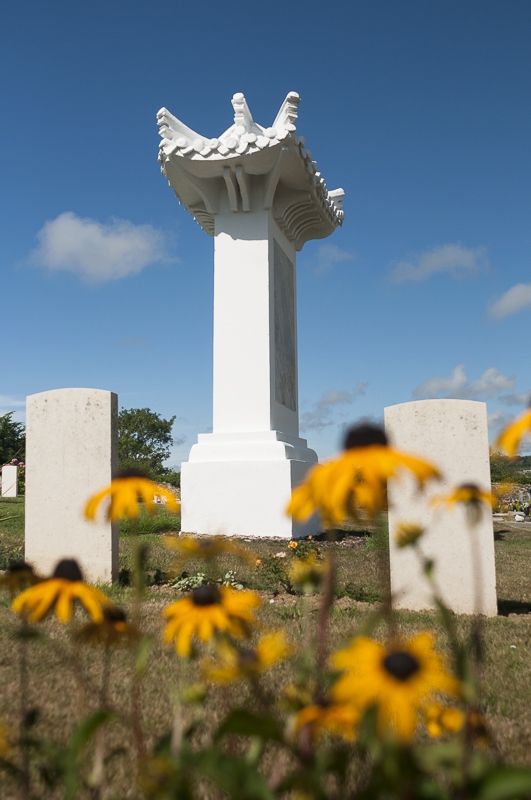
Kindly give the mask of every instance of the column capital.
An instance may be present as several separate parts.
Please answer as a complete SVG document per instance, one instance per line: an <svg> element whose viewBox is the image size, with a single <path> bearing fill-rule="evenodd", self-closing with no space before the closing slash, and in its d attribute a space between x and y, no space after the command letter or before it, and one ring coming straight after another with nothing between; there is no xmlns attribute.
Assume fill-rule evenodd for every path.
<svg viewBox="0 0 531 800"><path fill-rule="evenodd" d="M270 210L273 218L297 251L301 250L306 241L328 237L344 221L342 206L344 194L342 188L329 191L310 150L306 148L305 138L296 134L297 111L300 100L298 93L290 92L284 101L271 127L265 128L254 121L244 96L241 92L233 95L234 123L217 138L207 138L193 131L163 107L157 114L160 135L159 158L161 169L179 200L207 233L213 236L215 232L214 216L221 212L244 214L260 210Z"/></svg>

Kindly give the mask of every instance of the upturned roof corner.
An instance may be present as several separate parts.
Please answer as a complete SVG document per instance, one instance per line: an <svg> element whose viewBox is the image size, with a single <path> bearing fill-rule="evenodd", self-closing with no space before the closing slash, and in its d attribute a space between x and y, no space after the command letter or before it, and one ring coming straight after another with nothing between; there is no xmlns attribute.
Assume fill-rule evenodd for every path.
<svg viewBox="0 0 531 800"><path fill-rule="evenodd" d="M159 156L162 171L180 201L209 235L215 235L214 216L225 208L235 213L271 208L273 218L299 251L307 240L327 237L343 222L344 214L342 207L344 193L341 188L329 191L310 150L306 148L305 138L296 134L299 99L297 92L290 92L281 106L272 126L265 128L254 121L243 93L233 95L234 123L217 138L208 138L195 132L163 107L157 114L160 135Z"/></svg>

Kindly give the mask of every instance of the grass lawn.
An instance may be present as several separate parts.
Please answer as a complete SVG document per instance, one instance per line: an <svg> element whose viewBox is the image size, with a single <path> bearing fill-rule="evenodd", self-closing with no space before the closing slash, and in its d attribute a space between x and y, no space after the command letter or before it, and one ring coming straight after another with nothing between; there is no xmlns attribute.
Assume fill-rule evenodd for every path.
<svg viewBox="0 0 531 800"><path fill-rule="evenodd" d="M496 559L499 617L485 621L485 655L483 685L484 710L495 740L494 747L509 763L531 766L531 528L506 523L496 526ZM31 676L30 702L41 709L36 733L64 740L83 708L95 707L95 695L80 693L72 674L72 650L61 626L53 618L42 625L49 635L31 643L30 654ZM318 543L319 549L334 548L337 566L337 600L332 613L330 630L332 647L343 645L380 596L382 567L388 556L374 531L349 530L337 543ZM186 668L162 642L160 636L164 622L160 614L164 606L181 595L173 588L166 584L149 586L144 607L144 624L155 635L144 687L144 711L146 728L152 741L171 726L173 692ZM286 626L291 639L299 640L302 626L301 599L286 592L271 571L264 567L271 553L288 552L286 544L272 540L248 543L263 565L244 564L234 556L222 556L216 572L207 575L215 579L234 569L237 581L260 592L263 603L259 617L268 627ZM0 718L15 723L17 712L17 650L12 637L16 623L5 594L0 601ZM23 556L23 500L0 500L0 570L11 557ZM164 548L160 532L143 533L142 540L148 547L146 568L153 580L169 570L173 555ZM113 704L126 706L131 672L131 655L122 650L113 657ZM247 690L240 687L214 691L208 700L206 718L197 735L205 736L227 708L232 690L241 702ZM134 797L128 786L128 751L116 756L110 767L118 792L108 797ZM409 633L428 627L440 630L434 614L402 612L397 616L400 630ZM82 646L80 654L88 679L96 684L101 673L100 654ZM120 543L120 564L123 578L130 565L130 538L124 528ZM278 687L288 680L291 666L285 662L269 673L270 685ZM117 742L131 747L129 727L117 721L111 731ZM109 590L116 600L128 606L132 591L122 584ZM186 569L191 576L202 569L202 563L187 562ZM457 625L464 635L469 628L470 618L460 617ZM317 613L318 597L312 599L312 615Z"/></svg>

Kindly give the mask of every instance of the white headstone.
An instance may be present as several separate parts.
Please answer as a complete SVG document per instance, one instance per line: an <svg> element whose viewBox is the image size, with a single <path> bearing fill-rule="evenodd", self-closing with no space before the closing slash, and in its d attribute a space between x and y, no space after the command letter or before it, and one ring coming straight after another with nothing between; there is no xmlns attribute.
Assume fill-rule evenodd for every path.
<svg viewBox="0 0 531 800"><path fill-rule="evenodd" d="M2 497L18 497L18 467L15 465L4 465L2 468L2 476L1 485Z"/></svg>
<svg viewBox="0 0 531 800"><path fill-rule="evenodd" d="M109 484L116 473L118 460L117 443L118 397L112 392L95 389L59 389L32 395L27 398L26 444L26 507L25 558L42 574L49 574L61 558L77 558L87 581L108 583L118 578L118 528L99 515L97 522L89 522L82 516L88 497Z"/></svg>
<svg viewBox="0 0 531 800"><path fill-rule="evenodd" d="M295 537L316 532L320 526L316 516L305 525L297 525L284 513L292 491L318 457L299 436L295 255L308 240L328 237L343 220L343 190L329 191L305 142L295 131L299 96L292 91L283 103L272 127L265 128L254 121L243 94L233 95L234 124L217 139L202 138L163 108L157 113L162 138L159 157L163 173L180 200L208 235L214 236L214 338L213 433L200 435L181 471L183 531L249 537Z"/></svg>
<svg viewBox="0 0 531 800"><path fill-rule="evenodd" d="M496 616L497 608L492 512L486 507L472 535L476 537L477 549L472 548L470 530L463 507L430 506L430 500L436 494L447 494L459 484L473 483L490 492L490 472L486 404L475 401L447 399L410 402L385 408L385 429L393 447L422 457L436 465L443 474L444 481L430 484L426 491L418 492L407 475L389 485L389 518L391 585L394 607L419 611L432 607L430 592L412 548L397 549L394 539L400 522L419 523L427 531L420 541L425 555L435 560L435 576L445 602L455 613L472 614L479 610L487 616ZM476 608L478 591L480 608Z"/></svg>

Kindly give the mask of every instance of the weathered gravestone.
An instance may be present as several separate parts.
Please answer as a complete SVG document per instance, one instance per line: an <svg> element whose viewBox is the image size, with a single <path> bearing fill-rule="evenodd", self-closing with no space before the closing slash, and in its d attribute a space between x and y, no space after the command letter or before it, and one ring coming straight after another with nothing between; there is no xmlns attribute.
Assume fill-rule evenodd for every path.
<svg viewBox="0 0 531 800"><path fill-rule="evenodd" d="M15 465L5 465L2 467L1 482L1 487L2 497L18 497L18 467Z"/></svg>
<svg viewBox="0 0 531 800"><path fill-rule="evenodd" d="M385 427L392 446L419 456L435 464L444 476L442 482L430 484L426 491L419 492L406 474L389 486L389 519L391 586L394 607L419 611L432 607L429 588L412 548L398 549L395 544L396 531L401 522L419 523L427 531L420 541L424 554L435 561L435 577L445 602L455 613L472 614L478 611L488 616L496 616L497 608L492 511L484 505L480 521L471 533L463 506L442 507L430 505L430 501L436 494L447 494L459 484L474 483L484 490L490 491L490 468L486 405L475 401L446 399L410 402L385 408Z"/></svg>
<svg viewBox="0 0 531 800"><path fill-rule="evenodd" d="M182 530L190 532L290 538L316 532L320 524L315 517L305 526L295 524L284 514L293 486L299 483L318 457L299 436L295 259L305 242L329 236L343 220L343 189L329 192L303 137L295 135L299 95L290 92L271 127L265 128L254 122L243 93L233 95L234 124L216 139L201 137L164 109L159 110L161 170L178 197L207 234L214 237L214 338L213 433L200 435L181 471L182 499Z"/></svg>
<svg viewBox="0 0 531 800"><path fill-rule="evenodd" d="M26 445L26 501L25 558L42 574L50 573L61 558L76 558L80 564L86 579L92 582L108 583L118 578L118 528L99 515L96 522L88 522L82 513L89 496L108 485L116 473L118 461L117 433L118 413L118 396L112 392L96 389L70 388L49 391L29 396L27 402Z"/></svg>

